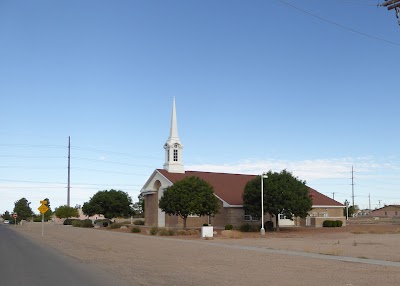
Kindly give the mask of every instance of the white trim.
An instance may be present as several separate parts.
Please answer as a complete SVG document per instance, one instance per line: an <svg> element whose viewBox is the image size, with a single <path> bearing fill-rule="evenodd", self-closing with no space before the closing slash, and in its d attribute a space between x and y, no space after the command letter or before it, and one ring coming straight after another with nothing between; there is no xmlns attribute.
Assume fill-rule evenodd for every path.
<svg viewBox="0 0 400 286"><path fill-rule="evenodd" d="M146 196L147 195L154 194L158 191L152 190L143 190L143 189L139 192L142 194Z"/></svg>
<svg viewBox="0 0 400 286"><path fill-rule="evenodd" d="M158 227L165 227L165 212L163 212L158 206ZM158 193L158 203L159 201L163 195L164 191L164 189L160 187Z"/></svg>
<svg viewBox="0 0 400 286"><path fill-rule="evenodd" d="M155 175L158 171L159 170L155 169L149 178L143 186L143 187L140 192L141 193L147 191L145 190L144 190L148 185L152 179L153 179Z"/></svg>

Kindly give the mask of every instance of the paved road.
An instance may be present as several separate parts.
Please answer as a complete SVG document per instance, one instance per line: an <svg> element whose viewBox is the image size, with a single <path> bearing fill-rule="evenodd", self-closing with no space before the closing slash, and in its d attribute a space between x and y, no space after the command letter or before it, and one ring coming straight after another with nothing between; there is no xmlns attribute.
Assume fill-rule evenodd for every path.
<svg viewBox="0 0 400 286"><path fill-rule="evenodd" d="M23 286L27 285L34 286L52 285L63 286L83 285L87 286L118 285L117 281L110 281L101 273L80 261L71 257L67 257L51 249L47 249L20 235L12 229L14 226L0 224L0 285L15 286Z"/></svg>

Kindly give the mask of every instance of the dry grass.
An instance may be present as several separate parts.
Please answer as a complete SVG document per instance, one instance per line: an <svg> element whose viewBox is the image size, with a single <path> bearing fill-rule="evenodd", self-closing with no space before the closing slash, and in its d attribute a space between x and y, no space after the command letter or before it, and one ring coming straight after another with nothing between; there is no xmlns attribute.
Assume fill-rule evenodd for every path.
<svg viewBox="0 0 400 286"><path fill-rule="evenodd" d="M242 233L240 231L232 230L223 230L221 233L221 235L225 238L229 238L238 239L242 238Z"/></svg>

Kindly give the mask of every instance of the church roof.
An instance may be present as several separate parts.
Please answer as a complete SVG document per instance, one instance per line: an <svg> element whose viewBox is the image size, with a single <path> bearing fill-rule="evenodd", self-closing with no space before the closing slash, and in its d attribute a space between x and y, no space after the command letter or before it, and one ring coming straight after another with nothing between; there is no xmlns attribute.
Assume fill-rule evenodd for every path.
<svg viewBox="0 0 400 286"><path fill-rule="evenodd" d="M236 174L208 172L192 171L185 171L185 173L171 173L163 169L156 169L160 173L173 183L190 176L196 176L208 182L213 186L215 195L230 205L243 205L242 194L246 184L248 182L256 177L256 175ZM312 197L314 206L343 206L342 204L322 194L311 188L309 188L311 197Z"/></svg>

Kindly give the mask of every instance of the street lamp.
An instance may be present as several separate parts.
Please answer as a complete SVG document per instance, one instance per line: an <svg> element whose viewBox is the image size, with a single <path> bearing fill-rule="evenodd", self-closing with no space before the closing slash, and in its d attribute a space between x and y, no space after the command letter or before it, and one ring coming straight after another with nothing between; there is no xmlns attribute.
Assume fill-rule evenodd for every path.
<svg viewBox="0 0 400 286"><path fill-rule="evenodd" d="M268 177L266 173L262 173L261 178L261 226L260 233L263 237L265 235L264 222L264 186L263 179Z"/></svg>

